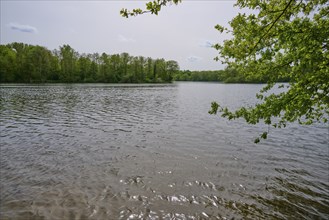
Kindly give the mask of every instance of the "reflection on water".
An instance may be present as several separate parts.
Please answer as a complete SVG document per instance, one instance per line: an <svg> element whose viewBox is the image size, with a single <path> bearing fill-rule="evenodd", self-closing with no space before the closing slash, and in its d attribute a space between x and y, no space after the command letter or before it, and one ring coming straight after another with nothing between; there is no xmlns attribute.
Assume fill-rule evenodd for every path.
<svg viewBox="0 0 329 220"><path fill-rule="evenodd" d="M1 157L0 168L1 174L0 219L232 219L329 219L329 169L328 125L315 125L306 127L294 125L284 129L272 130L269 139L257 145L253 144L254 137L268 127L262 125L250 126L241 121L230 122L207 114L210 104L213 99L233 108L255 102L254 96L262 85L235 85L196 83L181 83L170 85L64 85L26 86L4 85L0 87L0 119Z"/></svg>

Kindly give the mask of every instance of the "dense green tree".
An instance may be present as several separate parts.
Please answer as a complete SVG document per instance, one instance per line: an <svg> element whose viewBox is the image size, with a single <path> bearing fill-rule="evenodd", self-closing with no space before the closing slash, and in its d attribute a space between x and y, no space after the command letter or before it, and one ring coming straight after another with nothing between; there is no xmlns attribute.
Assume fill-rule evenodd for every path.
<svg viewBox="0 0 329 220"><path fill-rule="evenodd" d="M61 72L60 63L59 54L59 50L56 49L51 52L52 56L50 56L50 69L48 75L48 82L58 82L60 78L60 70Z"/></svg>
<svg viewBox="0 0 329 220"><path fill-rule="evenodd" d="M17 65L15 65L15 70L14 74L15 82L21 82L26 83L31 82L31 75L32 71L31 70L31 66L28 59L28 54L30 46L26 44L16 42L9 45L8 44L9 48L13 49L14 52L15 50L16 56L16 61Z"/></svg>
<svg viewBox="0 0 329 220"><path fill-rule="evenodd" d="M61 80L65 82L72 82L76 81L78 77L76 79L76 68L77 54L75 50L68 45L64 45L60 47L60 53L61 73Z"/></svg>
<svg viewBox="0 0 329 220"><path fill-rule="evenodd" d="M88 54L80 54L69 45L64 45L55 50L51 51L44 47L31 45L20 43L14 43L6 45L0 45L0 77L1 83L42 83L51 82L80 83L87 82L116 83L120 82L125 83L162 82L172 82L171 75L179 70L178 62L174 61L166 61L163 59L158 59L146 58L142 56L131 56L127 53L117 54L112 55L104 53L100 55L98 53Z"/></svg>
<svg viewBox="0 0 329 220"><path fill-rule="evenodd" d="M146 81L148 82L153 81L154 77L153 70L153 62L152 58L148 57L146 60Z"/></svg>
<svg viewBox="0 0 329 220"><path fill-rule="evenodd" d="M30 81L35 82L46 82L47 79L51 69L51 57L52 55L50 51L44 47L38 46L30 46L30 48L28 54L28 61L31 67L31 77Z"/></svg>
<svg viewBox="0 0 329 220"><path fill-rule="evenodd" d="M130 74L131 78L130 81L133 82L138 82L140 80L138 76L139 76L140 67L140 63L138 57L132 57L131 62L130 68L131 76Z"/></svg>
<svg viewBox="0 0 329 220"><path fill-rule="evenodd" d="M91 61L87 55L84 54L80 56L77 62L77 69L79 78L79 82L91 82L93 81L91 75Z"/></svg>
<svg viewBox="0 0 329 220"><path fill-rule="evenodd" d="M262 1L254 0L237 0L236 6L253 10L250 14L240 13L229 22L230 28L216 24L215 28L221 33L225 32L231 34L232 38L214 46L219 52L219 56L215 59L221 61L229 67L243 74L247 80L265 80L269 83L256 96L261 102L251 107L243 107L233 112L213 101L210 113L215 114L221 111L221 116L229 119L244 118L247 123L254 124L263 121L267 124L276 127L286 126L287 123L297 121L302 124L310 124L321 121L327 122L329 113L329 48L328 44L329 28L329 7L328 0L266 0ZM176 3L180 0L157 0L146 3L146 10L138 9L131 11L121 9L121 16L128 17L149 12L153 14L158 14L162 7L169 3ZM279 80L290 79L289 84L285 90L278 94L268 93ZM267 138L267 132L263 132L261 138ZM259 137L254 141L259 143Z"/></svg>
<svg viewBox="0 0 329 220"><path fill-rule="evenodd" d="M167 81L171 81L176 73L178 73L178 72L180 68L178 62L173 60L170 60L166 62L166 69L167 75L166 79Z"/></svg>
<svg viewBox="0 0 329 220"><path fill-rule="evenodd" d="M121 72L123 76L122 78L122 82L132 83L132 74L128 73L131 57L130 56L128 53L127 53L121 53L120 56L120 60Z"/></svg>
<svg viewBox="0 0 329 220"><path fill-rule="evenodd" d="M16 66L14 65L12 65L16 63L16 54L13 49L10 48L3 45L0 45L0 82L14 82L15 80L15 74L14 76Z"/></svg>
<svg viewBox="0 0 329 220"><path fill-rule="evenodd" d="M221 72L220 78L223 82L228 83L244 83L248 81L251 82L258 82L261 80L253 80L251 79L247 80L245 76L237 71L236 69L232 68L226 68L225 70Z"/></svg>
<svg viewBox="0 0 329 220"><path fill-rule="evenodd" d="M262 102L252 107L243 107L233 112L224 107L220 107L217 103L213 103L211 113L221 112L222 116L230 119L243 118L249 123L254 124L263 121L267 124L277 127L285 126L289 122L297 121L302 124L310 124L317 121L327 122L329 111L329 54L328 50L329 22L329 5L327 0L299 1L290 0L282 1L245 1L239 0L236 5L243 8L257 9L258 14L238 14L230 23L230 29L219 25L215 26L219 31L232 33L233 38L215 46L219 51L219 57L222 61L248 77L263 78L268 80L268 85L256 96ZM291 79L287 89L278 94L264 94L283 78ZM266 138L267 132L260 136ZM280 118L275 120L272 118Z"/></svg>
<svg viewBox="0 0 329 220"><path fill-rule="evenodd" d="M234 83L259 83L266 82L265 80L256 78L250 79L252 78L246 78L243 74L232 68L225 68L224 70L204 71L189 71L185 70L183 71L177 71L174 75L174 79L177 81L196 81L215 82Z"/></svg>
<svg viewBox="0 0 329 220"><path fill-rule="evenodd" d="M109 79L111 74L110 71L110 57L106 53L102 53L101 57L100 58L100 63L99 78L98 76L99 81L108 83L109 82L111 81Z"/></svg>
<svg viewBox="0 0 329 220"><path fill-rule="evenodd" d="M88 56L92 62L91 63L90 74L90 78L88 78L92 81L97 81L97 78L99 70L100 61L99 54L97 53L92 53L94 54L89 54Z"/></svg>
<svg viewBox="0 0 329 220"><path fill-rule="evenodd" d="M180 71L176 74L174 76L174 80L179 81L192 81L191 78L191 71L189 70L184 70Z"/></svg>
<svg viewBox="0 0 329 220"><path fill-rule="evenodd" d="M138 74L138 78L140 82L145 82L146 78L145 77L145 69L146 61L144 57L142 56L138 56L138 64L139 62L138 70L135 72ZM172 81L170 80L165 80L168 81Z"/></svg>
<svg viewBox="0 0 329 220"><path fill-rule="evenodd" d="M122 75L122 73L120 71L120 55L118 54L113 54L115 55L111 55L110 60L111 66L110 64L111 68L111 74L112 72L111 78L111 82L112 82L116 83L121 81Z"/></svg>
<svg viewBox="0 0 329 220"><path fill-rule="evenodd" d="M156 59L154 64L155 68L154 75L155 82L162 82L162 80L166 80L168 79L167 68L166 61L163 59Z"/></svg>

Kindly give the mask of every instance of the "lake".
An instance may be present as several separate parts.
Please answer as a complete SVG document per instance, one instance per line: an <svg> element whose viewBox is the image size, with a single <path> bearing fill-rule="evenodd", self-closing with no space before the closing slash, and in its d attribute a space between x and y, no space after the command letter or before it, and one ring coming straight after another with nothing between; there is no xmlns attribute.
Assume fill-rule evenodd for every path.
<svg viewBox="0 0 329 220"><path fill-rule="evenodd" d="M86 84L62 85L0 85L0 108L1 170L0 219L193 219L329 219L329 124L316 124L311 126L291 125L283 129L269 128L265 125L248 125L242 120L230 121L207 113L213 100L233 108L256 103L255 94L264 86L251 84L187 83L175 83L158 85ZM254 139L269 129L269 138L258 144L253 143Z"/></svg>

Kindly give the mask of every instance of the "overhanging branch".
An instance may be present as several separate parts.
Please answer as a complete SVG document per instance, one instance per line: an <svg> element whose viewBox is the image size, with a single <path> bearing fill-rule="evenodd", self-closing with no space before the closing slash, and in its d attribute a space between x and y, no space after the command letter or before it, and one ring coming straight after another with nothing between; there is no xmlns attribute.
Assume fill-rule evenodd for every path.
<svg viewBox="0 0 329 220"><path fill-rule="evenodd" d="M283 15L286 11L290 5L294 0L290 0L288 4L286 6L282 12L275 20L267 31L263 34L255 45L250 52L249 55L252 53L261 41L269 32L274 26L277 22Z"/></svg>

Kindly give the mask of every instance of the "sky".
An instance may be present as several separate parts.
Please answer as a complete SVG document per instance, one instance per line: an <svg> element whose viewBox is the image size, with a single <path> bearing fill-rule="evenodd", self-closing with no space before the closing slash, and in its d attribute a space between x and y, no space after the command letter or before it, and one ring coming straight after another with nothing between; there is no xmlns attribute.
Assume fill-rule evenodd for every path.
<svg viewBox="0 0 329 220"><path fill-rule="evenodd" d="M32 1L24 0L1 0L1 25L0 44L7 44L13 42L21 42L34 45L44 46L51 50L56 49L65 44L69 44L73 48L80 53L100 53L114 54L127 52L131 55L158 58L163 58L167 60L176 60L182 70L218 70L226 67L222 64L213 60L219 53L211 45L215 43L219 43L231 37L226 34L220 34L214 27L217 23L228 27L228 22L241 10L233 6L235 2L231 0L203 1L183 0L181 4L164 7L158 15L144 14L136 17L122 18L119 13L122 8L132 9L137 8L145 8L146 1L117 1L113 0L97 1L65 1L61 0L51 1L36 0Z"/></svg>

